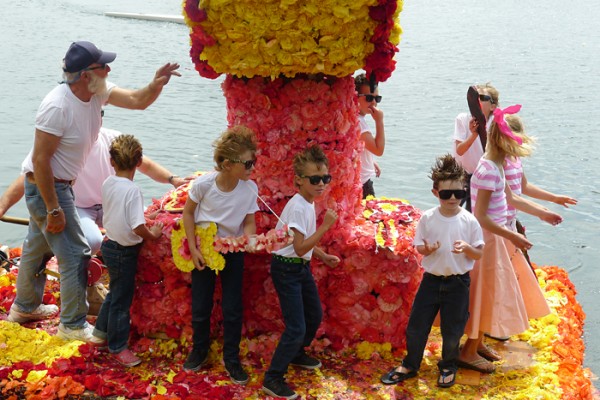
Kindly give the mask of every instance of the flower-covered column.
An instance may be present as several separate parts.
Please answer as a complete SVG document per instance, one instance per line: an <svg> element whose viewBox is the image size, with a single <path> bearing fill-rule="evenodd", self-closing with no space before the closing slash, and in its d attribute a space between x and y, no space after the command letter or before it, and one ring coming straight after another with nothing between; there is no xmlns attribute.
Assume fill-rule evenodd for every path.
<svg viewBox="0 0 600 400"><path fill-rule="evenodd" d="M256 169L252 178L258 185L260 198L257 225L259 233L273 229L285 204L294 194L292 161L295 154L312 144L319 144L327 155L333 180L324 196L316 204L318 215L328 208L336 209L340 218L320 243L328 252L338 255L343 262L332 270L315 259L311 264L324 308L324 320L318 335L323 344L338 350L359 342L390 343L399 349L404 346L404 332L413 298L420 280L419 257L410 244L420 212L401 200L373 199L361 203L359 154L362 150L358 121L358 107L352 74L362 68L373 81L382 82L392 75L400 32L398 17L402 3L395 0L259 0L255 1L205 0L185 0L184 15L190 29L192 60L201 76L212 79L227 73L222 89L226 98L228 125L244 124L256 132L258 144ZM170 234L156 242L145 245L141 253L136 298L132 311L133 327L141 334L161 332L173 337L190 337L189 275L175 268L170 251L170 235L179 239L178 211L187 194L183 188L166 195L149 208L148 212L167 209L172 212L158 214ZM273 346L283 326L276 295L269 274L270 253L260 252L246 256L244 291L245 295L244 334L250 338L262 337ZM175 239L173 250L175 258L187 257L184 244ZM215 333L220 329L220 313L212 313Z"/></svg>

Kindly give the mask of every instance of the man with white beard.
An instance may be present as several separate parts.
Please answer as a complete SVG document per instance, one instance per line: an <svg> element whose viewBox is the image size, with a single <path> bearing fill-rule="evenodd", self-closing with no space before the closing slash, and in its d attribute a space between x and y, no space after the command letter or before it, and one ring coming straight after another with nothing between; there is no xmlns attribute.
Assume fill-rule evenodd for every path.
<svg viewBox="0 0 600 400"><path fill-rule="evenodd" d="M108 104L130 109L145 109L155 101L172 76L179 76L177 63L168 63L158 69L152 81L145 88L134 90L120 88L106 80L111 68L107 65L116 59L116 53L102 51L88 41L79 41L71 44L63 60L64 82L52 90L43 100L36 115L34 146L24 165L26 202L30 215L29 230L23 246L16 288L16 299L10 310L8 320L20 323L48 318L58 312L58 306L41 304L47 276L42 272L46 262L52 255L56 255L61 275L60 284L61 305L60 322L57 335L66 340L78 340L86 342L91 339L93 328L86 320L88 308L86 297L87 265L92 254L82 230L74 202L72 184L83 167L93 144L97 139L101 125L101 111L103 105Z"/></svg>

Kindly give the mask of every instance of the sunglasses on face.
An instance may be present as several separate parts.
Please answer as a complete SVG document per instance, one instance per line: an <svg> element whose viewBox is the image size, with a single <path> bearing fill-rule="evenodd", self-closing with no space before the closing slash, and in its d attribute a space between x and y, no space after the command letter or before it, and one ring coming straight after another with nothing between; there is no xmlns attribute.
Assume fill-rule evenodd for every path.
<svg viewBox="0 0 600 400"><path fill-rule="evenodd" d="M230 160L230 162L243 164L246 170L250 170L256 164L256 160L254 159L250 160L245 160L247 161L239 160Z"/></svg>
<svg viewBox="0 0 600 400"><path fill-rule="evenodd" d="M360 97L365 97L365 98L367 102L371 102L375 99L376 103L380 103L382 99L382 95L362 94L357 95Z"/></svg>
<svg viewBox="0 0 600 400"><path fill-rule="evenodd" d="M319 175L305 176L303 175L298 177L303 178L308 178L311 185L318 185L322 180L324 184L327 184L331 182L332 178L332 176L328 174L324 174L326 175Z"/></svg>
<svg viewBox="0 0 600 400"><path fill-rule="evenodd" d="M491 96L483 94L480 94L479 96L479 100L482 101L489 101L493 103L492 98Z"/></svg>
<svg viewBox="0 0 600 400"><path fill-rule="evenodd" d="M107 64L101 64L101 65L94 67L85 68L84 71L90 71L99 69L103 69L103 70L107 68Z"/></svg>
<svg viewBox="0 0 600 400"><path fill-rule="evenodd" d="M449 200L454 194L455 199L459 200L465 198L467 194L467 191L463 189L458 189L456 190L438 190L438 194L440 199L445 200Z"/></svg>

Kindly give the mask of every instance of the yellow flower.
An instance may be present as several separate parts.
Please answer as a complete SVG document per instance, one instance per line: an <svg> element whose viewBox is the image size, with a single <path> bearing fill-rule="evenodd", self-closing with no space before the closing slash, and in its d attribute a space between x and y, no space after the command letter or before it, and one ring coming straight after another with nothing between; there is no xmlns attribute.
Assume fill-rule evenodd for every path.
<svg viewBox="0 0 600 400"><path fill-rule="evenodd" d="M217 228L216 223L212 222L202 226L196 226L195 236L200 239L200 251L208 267L217 273L225 268L225 260L223 256L214 249L213 245L215 236L217 232ZM172 231L171 244L172 254L175 266L183 272L190 272L195 268L191 256L184 257L183 253L184 241L187 240L183 223L183 220L179 220Z"/></svg>

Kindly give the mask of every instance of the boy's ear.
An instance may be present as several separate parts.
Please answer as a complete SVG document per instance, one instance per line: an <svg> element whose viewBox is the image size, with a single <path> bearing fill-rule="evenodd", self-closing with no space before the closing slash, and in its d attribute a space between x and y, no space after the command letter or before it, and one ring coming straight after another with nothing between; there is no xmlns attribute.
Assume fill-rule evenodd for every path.
<svg viewBox="0 0 600 400"><path fill-rule="evenodd" d="M435 197L439 198L439 195L437 190L435 189L431 189L431 191Z"/></svg>
<svg viewBox="0 0 600 400"><path fill-rule="evenodd" d="M110 163L114 170L115 166L115 163L112 157L110 159Z"/></svg>
<svg viewBox="0 0 600 400"><path fill-rule="evenodd" d="M141 157L136 166L136 168L139 168L141 165L143 161L143 160Z"/></svg>

